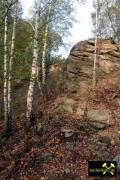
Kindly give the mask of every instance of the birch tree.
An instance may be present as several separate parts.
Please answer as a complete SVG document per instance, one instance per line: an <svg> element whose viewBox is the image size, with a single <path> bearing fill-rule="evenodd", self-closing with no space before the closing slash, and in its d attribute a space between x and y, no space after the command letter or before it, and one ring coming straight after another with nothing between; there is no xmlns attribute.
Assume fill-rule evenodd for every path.
<svg viewBox="0 0 120 180"><path fill-rule="evenodd" d="M96 69L97 55L97 37L98 23L98 0L96 0L96 12L95 25L95 40L94 53L94 60L93 73L93 90L95 90L96 86Z"/></svg>
<svg viewBox="0 0 120 180"><path fill-rule="evenodd" d="M45 30L43 42L43 46L42 59L42 84L43 92L43 96L46 101L47 98L47 92L46 77L46 56L47 44L47 40L48 32L49 24L48 23L50 19L50 15L52 4L50 4L48 8L47 20L46 21Z"/></svg>
<svg viewBox="0 0 120 180"><path fill-rule="evenodd" d="M11 58L13 58L14 45L15 35L12 39L11 51L11 55L10 59L8 61L8 49L7 45L8 39L8 14L10 13L11 7L18 1L16 0L14 1L6 1L5 6L6 7L4 21L4 130L6 134L11 128L11 120L10 113L11 105L10 107L11 101L11 74L12 60ZM16 21L15 24L14 23L13 28L14 30L14 26L16 23ZM10 70L9 68L10 65ZM8 81L9 78L9 83Z"/></svg>
<svg viewBox="0 0 120 180"><path fill-rule="evenodd" d="M99 12L99 27L98 36L101 38L111 38L111 37L116 41L117 41L118 44L120 40L120 20L119 22L120 16L120 1L118 0L99 0L99 6L98 4L99 8L98 6ZM93 24L95 24L95 13L92 13L92 16Z"/></svg>
<svg viewBox="0 0 120 180"><path fill-rule="evenodd" d="M8 130L9 125L8 112L8 60L7 51L8 53L7 45L7 41L8 35L7 37L8 31L8 16L6 13L4 23L4 126L5 134Z"/></svg>
<svg viewBox="0 0 120 180"><path fill-rule="evenodd" d="M9 120L12 120L12 118L11 115L12 117L11 110L11 82L12 84L11 80L12 76L11 78L12 67L14 54L15 42L16 31L16 27L17 13L17 3L19 2L16 2L16 4L14 6L13 22L12 39L11 44L11 49L9 61L9 70L8 74L9 72L8 77L8 114Z"/></svg>
<svg viewBox="0 0 120 180"><path fill-rule="evenodd" d="M39 27L40 11L40 4L41 6L40 0L38 0L37 3L37 8L35 22L34 38L33 56L32 67L31 71L31 75L29 87L27 99L27 111L26 116L28 125L30 126L32 125L33 109L33 100L34 90L35 82L37 74L37 69L38 53L38 37Z"/></svg>
<svg viewBox="0 0 120 180"><path fill-rule="evenodd" d="M47 57L47 55L48 53L50 58L52 52L58 51L58 47L57 42L59 45L63 45L63 37L68 35L69 33L68 31L72 24L74 18L72 16L72 12L74 11L72 2L71 2L67 0L52 0L49 4L47 10L48 11L43 14L43 19L42 23L45 28L43 30L44 34L42 37L43 46L42 50L43 49L41 57L42 61L42 91L44 99L45 101L47 98L47 69L46 65L49 63ZM40 84L39 82L39 86L40 88ZM44 18L45 15L46 18Z"/></svg>

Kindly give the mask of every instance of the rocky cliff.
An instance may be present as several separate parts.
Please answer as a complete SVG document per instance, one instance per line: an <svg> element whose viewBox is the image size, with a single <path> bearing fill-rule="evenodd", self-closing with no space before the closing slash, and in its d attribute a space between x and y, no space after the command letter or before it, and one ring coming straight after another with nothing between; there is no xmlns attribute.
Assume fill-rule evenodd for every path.
<svg viewBox="0 0 120 180"><path fill-rule="evenodd" d="M58 112L62 111L73 115L82 117L84 120L84 116L92 126L97 129L103 129L109 126L110 124L115 123L114 117L111 116L119 113L119 109L116 114L116 107L118 107L120 98L120 57L119 48L117 44L111 39L102 39L104 40L99 39L97 45L97 62L96 66L97 82L96 94L93 96L92 86L93 76L94 54L94 39L88 39L90 40L83 41L78 43L71 49L70 54L67 60L67 64L65 82L66 87L65 91L62 95L57 98L56 103L58 108ZM117 119L118 122L118 118Z"/></svg>
<svg viewBox="0 0 120 180"><path fill-rule="evenodd" d="M85 91L85 88L88 92L88 88L92 87L93 70L94 58L94 39L90 39L78 43L74 45L70 52L70 54L67 61L67 85L71 91L78 90L81 92ZM111 39L99 39L97 45L97 59L96 70L98 86L104 84L104 86L106 85L105 81L105 79L108 85L108 81L111 83L119 83L120 62L120 54L118 45Z"/></svg>

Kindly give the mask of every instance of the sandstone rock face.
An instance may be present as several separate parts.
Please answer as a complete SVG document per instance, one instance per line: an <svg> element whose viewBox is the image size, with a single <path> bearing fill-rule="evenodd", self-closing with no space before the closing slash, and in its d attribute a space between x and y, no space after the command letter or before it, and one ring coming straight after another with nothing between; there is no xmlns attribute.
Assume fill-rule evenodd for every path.
<svg viewBox="0 0 120 180"><path fill-rule="evenodd" d="M54 67L51 66L49 79L48 80L48 86L51 91L55 85L54 91L55 93L55 88L59 89L57 83L61 85L60 82L61 74L64 79L65 90L63 94L56 100L56 110L60 112L64 112L70 114L74 114L81 119L87 116L90 125L97 130L101 130L107 128L109 125L111 117L111 113L107 107L102 106L95 106L95 104L90 102L91 104L88 103L89 97L93 96L92 86L93 78L94 53L94 39L90 39L78 43L71 49L70 54L67 60L64 73L61 73L63 68L64 66L59 67L54 65ZM119 48L117 44L111 39L99 39L97 43L97 62L96 66L97 86L97 90L104 92L104 89L108 89L115 86L120 84L120 57ZM116 98L116 102L120 102ZM51 86L49 86L50 82L51 82ZM85 110L87 105L87 111ZM51 77L51 81L50 80Z"/></svg>
<svg viewBox="0 0 120 180"><path fill-rule="evenodd" d="M78 43L71 49L70 54L68 58L67 69L67 74L68 86L73 88L76 89L79 87L79 89L81 92L86 89L87 93L88 91L88 87L92 86L93 71L94 57L94 39L88 39L90 40L83 41ZM120 55L118 45L111 39L102 39L104 40L99 39L97 45L97 62L96 66L97 78L98 82L107 76L111 76L114 74L112 73L119 72L120 70Z"/></svg>

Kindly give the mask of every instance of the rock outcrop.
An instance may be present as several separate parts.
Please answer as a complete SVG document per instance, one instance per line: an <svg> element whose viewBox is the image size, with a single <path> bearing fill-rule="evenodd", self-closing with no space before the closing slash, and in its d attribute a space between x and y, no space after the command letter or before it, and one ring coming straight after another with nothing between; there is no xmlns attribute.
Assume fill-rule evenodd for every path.
<svg viewBox="0 0 120 180"><path fill-rule="evenodd" d="M72 87L68 89L75 90L79 90L79 92L83 92L86 89L88 93L88 87L92 87L93 70L94 56L94 39L90 39L78 43L71 49L70 54L68 58L67 65L67 73L68 87ZM99 39L97 45L97 62L96 67L97 81L99 82L108 77L109 77L113 78L113 76L115 73L120 71L120 54L118 45L111 39ZM115 74L114 78L116 78L117 77ZM119 77L116 79L119 80ZM111 81L114 83L114 80Z"/></svg>
<svg viewBox="0 0 120 180"><path fill-rule="evenodd" d="M94 97L98 100L98 104L96 100L96 104L91 102L90 100L93 95L92 87L93 79L94 52L94 39L90 39L78 43L72 48L68 57L67 61L67 65L65 73L65 89L66 94L64 93L61 97L56 100L56 104L58 105L58 111L66 112L69 114L74 114L84 119L87 118L89 121L89 125L98 130L104 129L109 127L111 118L112 117L111 112L108 107L104 105L102 101L103 99L98 96ZM97 43L97 59L96 68L97 82L96 95L100 94L104 92L104 90L109 90L113 88L114 90L119 89L120 85L120 54L118 45L111 39L99 39ZM101 103L100 105L99 100Z"/></svg>
<svg viewBox="0 0 120 180"><path fill-rule="evenodd" d="M55 103L57 108L55 109L58 111L66 112L69 114L74 114L80 117L86 118L86 115L89 120L91 126L97 129L103 129L109 126L109 124L111 117L111 112L108 107L104 103L100 104L99 101L102 103L103 98L99 98L100 94L107 90L113 89L115 91L120 89L120 57L119 46L111 39L99 39L97 43L97 55L96 72L97 86L96 90L98 96L96 96L96 102L98 99L98 103L93 103L88 100L91 100L93 96L92 86L93 80L93 76L94 54L94 39L90 39L78 43L72 48L68 57L66 64L66 69L63 64L58 66L56 65L52 65L49 72L50 72L48 81L49 83L48 85L51 92L52 88L54 93L63 86L61 79L64 79L65 90L63 94L57 98ZM118 101L119 96L115 96L118 100L115 102L119 103ZM51 87L49 85L51 81Z"/></svg>

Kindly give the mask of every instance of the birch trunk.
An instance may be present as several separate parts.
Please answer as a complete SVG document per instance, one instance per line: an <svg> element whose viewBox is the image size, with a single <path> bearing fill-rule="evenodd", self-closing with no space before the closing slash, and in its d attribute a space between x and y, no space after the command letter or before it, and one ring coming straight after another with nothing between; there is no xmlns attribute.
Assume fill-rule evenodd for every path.
<svg viewBox="0 0 120 180"><path fill-rule="evenodd" d="M13 60L14 52L15 42L16 28L17 13L17 2L15 6L14 18L13 27L12 36L11 49L9 63L9 69L8 84L8 116L10 120L11 118L11 82L12 84L11 79L11 75ZM10 121L9 123L11 123Z"/></svg>
<svg viewBox="0 0 120 180"><path fill-rule="evenodd" d="M43 93L44 98L46 99L47 95L46 79L46 55L47 41L48 29L48 25L47 23L45 30L44 43L42 57L42 79Z"/></svg>
<svg viewBox="0 0 120 180"><path fill-rule="evenodd" d="M8 49L7 48L7 42L8 26L8 17L6 14L4 22L5 23L4 28L4 129L6 133L7 131L9 126L8 115L8 97L7 99L8 93L8 61L7 57L8 59L7 53Z"/></svg>
<svg viewBox="0 0 120 180"><path fill-rule="evenodd" d="M52 4L51 6L50 4L48 12L47 21L45 22L47 22L45 27L45 31L43 43L44 45L43 46L42 61L42 81L43 91L43 95L46 101L47 97L47 91L46 76L46 57L47 43L48 29L49 28L48 24L50 17L50 13Z"/></svg>
<svg viewBox="0 0 120 180"><path fill-rule="evenodd" d="M97 37L98 23L98 0L96 0L96 14L95 27L95 43L94 56L94 61L93 74L93 90L95 90L96 86L96 70L97 56Z"/></svg>
<svg viewBox="0 0 120 180"><path fill-rule="evenodd" d="M31 125L31 119L33 115L33 100L34 90L35 82L37 74L37 69L38 53L38 36L39 26L40 10L40 0L38 0L38 9L36 14L35 27L34 42L33 53L33 57L32 66L31 75L29 87L27 99L27 111L26 116L28 124Z"/></svg>

